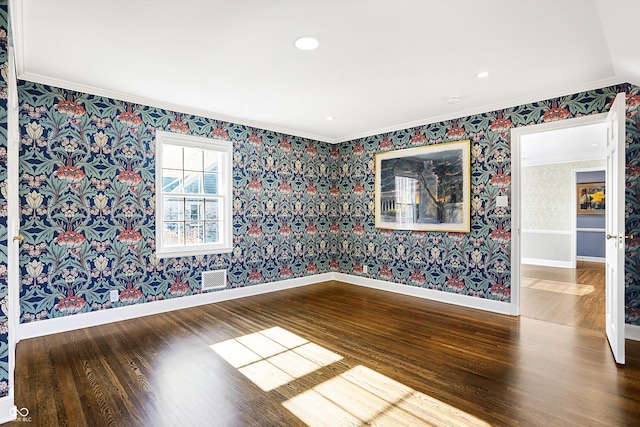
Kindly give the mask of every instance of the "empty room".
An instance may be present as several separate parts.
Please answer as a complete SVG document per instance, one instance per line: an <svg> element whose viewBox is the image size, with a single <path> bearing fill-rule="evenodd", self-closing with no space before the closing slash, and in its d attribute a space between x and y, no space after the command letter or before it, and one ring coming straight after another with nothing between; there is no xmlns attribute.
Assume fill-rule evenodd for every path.
<svg viewBox="0 0 640 427"><path fill-rule="evenodd" d="M629 0L379 0L209 0L0 0L0 424L45 426L496 426L639 425L640 421L640 53L636 32L640 2Z"/></svg>

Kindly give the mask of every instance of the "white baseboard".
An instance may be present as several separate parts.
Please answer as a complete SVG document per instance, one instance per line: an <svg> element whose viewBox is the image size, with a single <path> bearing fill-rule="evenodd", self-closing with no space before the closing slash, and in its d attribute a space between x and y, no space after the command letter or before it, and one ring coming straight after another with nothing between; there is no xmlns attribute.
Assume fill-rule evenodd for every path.
<svg viewBox="0 0 640 427"><path fill-rule="evenodd" d="M213 303L257 295L311 284L334 279L334 272L321 274L261 284L206 293L115 308L26 323L20 324L17 335L19 339L26 339L79 329L171 311Z"/></svg>
<svg viewBox="0 0 640 427"><path fill-rule="evenodd" d="M640 326L636 325L626 324L625 327L625 338L631 340L640 341Z"/></svg>
<svg viewBox="0 0 640 427"><path fill-rule="evenodd" d="M351 284L417 297L486 311L502 314L512 315L512 304L498 301L441 291L401 284L375 279L368 278L340 273L335 273L335 280Z"/></svg>
<svg viewBox="0 0 640 427"><path fill-rule="evenodd" d="M513 304L509 303L423 288L359 276L332 272L275 282L213 292L116 308L21 324L18 329L18 336L22 339L26 339L95 326L176 310L251 296L333 280L341 281L348 284L362 286L385 291L501 314L514 315ZM6 397L0 399L0 423L12 420L9 412L13 406L13 400ZM627 324L625 328L625 338L640 341L640 326Z"/></svg>
<svg viewBox="0 0 640 427"><path fill-rule="evenodd" d="M576 260L578 261L595 262L600 263L604 263L606 262L606 258L599 257L581 256L576 256Z"/></svg>
<svg viewBox="0 0 640 427"><path fill-rule="evenodd" d="M574 267L571 261L567 261L549 260L545 259L527 258L521 258L521 264L525 264L536 265L551 267L570 268L574 268Z"/></svg>
<svg viewBox="0 0 640 427"><path fill-rule="evenodd" d="M0 423L10 422L16 420L16 413L14 409L14 400L12 396L6 396L0 399ZM14 387L13 383L9 386Z"/></svg>

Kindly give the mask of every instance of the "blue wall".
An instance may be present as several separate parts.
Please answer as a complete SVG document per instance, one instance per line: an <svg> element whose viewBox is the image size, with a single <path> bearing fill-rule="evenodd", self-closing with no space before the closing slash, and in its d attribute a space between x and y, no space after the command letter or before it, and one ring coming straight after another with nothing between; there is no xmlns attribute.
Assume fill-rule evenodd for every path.
<svg viewBox="0 0 640 427"><path fill-rule="evenodd" d="M598 215L577 215L577 219L576 223L578 231L576 237L576 253L578 257L605 258L605 231L580 231L581 228L605 229L605 214ZM592 183L605 182L606 176L605 171L589 171L585 172L576 172L576 183Z"/></svg>

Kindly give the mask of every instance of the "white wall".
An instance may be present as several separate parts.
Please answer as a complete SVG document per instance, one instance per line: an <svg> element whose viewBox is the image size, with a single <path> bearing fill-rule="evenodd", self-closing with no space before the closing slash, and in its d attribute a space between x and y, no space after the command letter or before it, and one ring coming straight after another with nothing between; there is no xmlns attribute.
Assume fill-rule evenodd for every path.
<svg viewBox="0 0 640 427"><path fill-rule="evenodd" d="M573 250L572 235L575 190L572 185L572 176L575 169L598 167L605 167L605 160L592 160L588 161L570 162L543 165L521 166L521 255L523 263L565 267L572 267L572 254Z"/></svg>

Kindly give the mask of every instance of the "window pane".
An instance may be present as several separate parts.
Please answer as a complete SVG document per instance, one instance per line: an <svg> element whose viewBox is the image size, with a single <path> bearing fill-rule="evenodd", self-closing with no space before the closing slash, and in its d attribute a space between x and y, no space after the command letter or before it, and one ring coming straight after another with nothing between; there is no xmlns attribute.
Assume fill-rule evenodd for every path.
<svg viewBox="0 0 640 427"><path fill-rule="evenodd" d="M195 221L200 221L204 220L204 199L187 199L185 205L186 203L185 212L186 216L186 220Z"/></svg>
<svg viewBox="0 0 640 427"><path fill-rule="evenodd" d="M179 146L164 144L162 154L162 168L175 169L182 169L183 165L183 148Z"/></svg>
<svg viewBox="0 0 640 427"><path fill-rule="evenodd" d="M207 222L206 225L206 243L219 243L219 222L215 221L217 222Z"/></svg>
<svg viewBox="0 0 640 427"><path fill-rule="evenodd" d="M171 256L178 252L188 254L202 252L205 248L213 253L230 251L232 245L231 241L227 242L227 236L233 224L227 213L231 208L225 203L232 203L232 170L231 165L232 145L223 145L218 141L203 137L189 136L160 131L156 134L162 159L155 169L159 184L157 189L156 220L159 234L158 249L159 256Z"/></svg>
<svg viewBox="0 0 640 427"><path fill-rule="evenodd" d="M163 169L162 172L163 187L162 190L165 193L182 193L182 181L183 173L181 170Z"/></svg>
<svg viewBox="0 0 640 427"><path fill-rule="evenodd" d="M204 222L186 222L185 225L185 240L186 244L204 244Z"/></svg>
<svg viewBox="0 0 640 427"><path fill-rule="evenodd" d="M164 245L169 246L180 246L184 244L184 223L180 222L164 222L163 235L163 241Z"/></svg>
<svg viewBox="0 0 640 427"><path fill-rule="evenodd" d="M184 147L184 169L191 171L203 171L203 154L202 150L198 148Z"/></svg>
<svg viewBox="0 0 640 427"><path fill-rule="evenodd" d="M212 173L204 173L204 194L218 194L218 174Z"/></svg>
<svg viewBox="0 0 640 427"><path fill-rule="evenodd" d="M168 221L184 220L184 198L165 198L163 204L163 220Z"/></svg>
<svg viewBox="0 0 640 427"><path fill-rule="evenodd" d="M189 194L202 194L203 190L203 176L202 172L191 172L185 171L184 182L184 193Z"/></svg>
<svg viewBox="0 0 640 427"><path fill-rule="evenodd" d="M219 153L205 149L204 154L204 172L218 172Z"/></svg>
<svg viewBox="0 0 640 427"><path fill-rule="evenodd" d="M219 211L220 207L219 202L217 199L205 199L206 220L218 220L219 218Z"/></svg>

